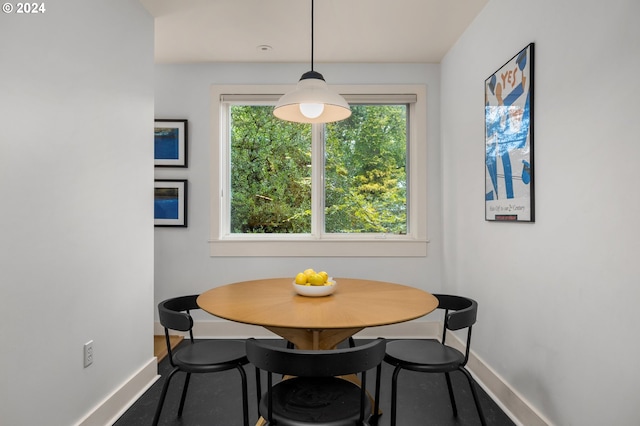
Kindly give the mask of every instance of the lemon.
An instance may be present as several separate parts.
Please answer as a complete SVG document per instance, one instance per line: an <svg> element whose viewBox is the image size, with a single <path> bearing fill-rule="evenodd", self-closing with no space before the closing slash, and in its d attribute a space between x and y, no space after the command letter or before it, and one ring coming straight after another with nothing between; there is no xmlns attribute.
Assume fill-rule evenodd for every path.
<svg viewBox="0 0 640 426"><path fill-rule="evenodd" d="M313 269L309 268L310 269L306 269L303 273L308 277L311 275L315 274L316 273Z"/></svg>
<svg viewBox="0 0 640 426"><path fill-rule="evenodd" d="M311 285L317 286L321 286L324 285L324 279L322 275L318 274L313 274L309 276L308 281Z"/></svg>
<svg viewBox="0 0 640 426"><path fill-rule="evenodd" d="M322 282L326 283L328 279L328 273L324 271L319 272L317 273L322 276L324 281Z"/></svg>
<svg viewBox="0 0 640 426"><path fill-rule="evenodd" d="M302 273L298 273L295 278L295 283L298 284L307 284L307 275L301 272Z"/></svg>

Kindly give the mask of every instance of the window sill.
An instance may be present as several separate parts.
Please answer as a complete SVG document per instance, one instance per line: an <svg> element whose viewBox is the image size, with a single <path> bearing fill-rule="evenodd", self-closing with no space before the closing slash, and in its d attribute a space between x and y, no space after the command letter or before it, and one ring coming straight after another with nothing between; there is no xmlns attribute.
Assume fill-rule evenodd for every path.
<svg viewBox="0 0 640 426"><path fill-rule="evenodd" d="M212 240L210 244L210 257L217 257L426 257L428 240L340 240L287 241L275 240L264 241L230 240Z"/></svg>

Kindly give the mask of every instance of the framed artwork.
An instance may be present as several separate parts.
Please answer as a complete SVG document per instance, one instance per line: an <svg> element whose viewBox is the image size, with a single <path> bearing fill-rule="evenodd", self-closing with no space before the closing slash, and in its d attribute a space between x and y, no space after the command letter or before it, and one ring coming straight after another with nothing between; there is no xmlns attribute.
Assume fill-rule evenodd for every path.
<svg viewBox="0 0 640 426"><path fill-rule="evenodd" d="M485 80L485 220L490 221L535 222L534 205L533 121L534 91L534 45L532 42Z"/></svg>
<svg viewBox="0 0 640 426"><path fill-rule="evenodd" d="M154 212L155 226L164 227L187 227L187 208L188 180L155 180L154 197Z"/></svg>
<svg viewBox="0 0 640 426"><path fill-rule="evenodd" d="M154 127L154 158L156 167L187 167L188 129L187 120L179 119L156 119Z"/></svg>

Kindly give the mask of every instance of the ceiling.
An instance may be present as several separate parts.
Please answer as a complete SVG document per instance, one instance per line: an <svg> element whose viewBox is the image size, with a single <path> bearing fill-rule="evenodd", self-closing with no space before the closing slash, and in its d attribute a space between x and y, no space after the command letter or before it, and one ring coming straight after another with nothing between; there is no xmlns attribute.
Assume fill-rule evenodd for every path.
<svg viewBox="0 0 640 426"><path fill-rule="evenodd" d="M311 0L139 0L155 18L155 58L157 63L204 62L309 62L311 58ZM314 22L314 63L439 63L445 54L488 2L488 0L315 0Z"/></svg>

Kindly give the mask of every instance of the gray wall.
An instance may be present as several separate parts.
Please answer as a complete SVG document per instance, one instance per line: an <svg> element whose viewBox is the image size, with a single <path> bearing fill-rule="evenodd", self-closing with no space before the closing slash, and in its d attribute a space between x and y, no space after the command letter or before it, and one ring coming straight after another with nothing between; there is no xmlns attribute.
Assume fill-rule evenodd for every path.
<svg viewBox="0 0 640 426"><path fill-rule="evenodd" d="M0 424L15 426L47 425L66 426L77 423L153 359L153 211L152 207L153 155L152 121L153 117L153 21L137 0L67 0L63 2L46 2L46 13L38 15L0 14L0 315L0 362L3 371L0 386ZM83 369L83 343L94 340L94 364Z"/></svg>
<svg viewBox="0 0 640 426"><path fill-rule="evenodd" d="M227 283L249 279L290 276L309 267L330 272L335 277L360 277L404 283L436 292L441 288L442 250L439 132L439 65L419 64L318 64L315 68L322 73L329 84L423 84L427 87L427 121L427 140L420 142L428 144L427 157L420 159L420 165L428 169L426 187L429 195L427 232L430 240L427 258L323 258L285 257L263 258L209 258L211 175L215 170L211 165L211 104L210 89L211 84L289 84L293 86L303 72L307 71L308 64L184 64L172 65L156 64L156 118L185 118L189 120L189 167L185 169L156 169L156 178L187 178L189 182L189 228L157 228L155 250L156 302L179 294L196 293ZM200 321L222 323L227 329L236 326L210 316L202 316Z"/></svg>
<svg viewBox="0 0 640 426"><path fill-rule="evenodd" d="M640 153L638 112L640 55L639 3L635 0L595 1L573 0L553 1L492 0L442 62L442 152L446 291L472 295L480 302L479 323L473 334L476 354L555 425L637 425L640 418L640 372L634 359L640 348L637 338L637 302L640 297L638 273L640 198L637 163ZM535 146L536 224L493 223L484 221L483 81L529 42L535 42Z"/></svg>

